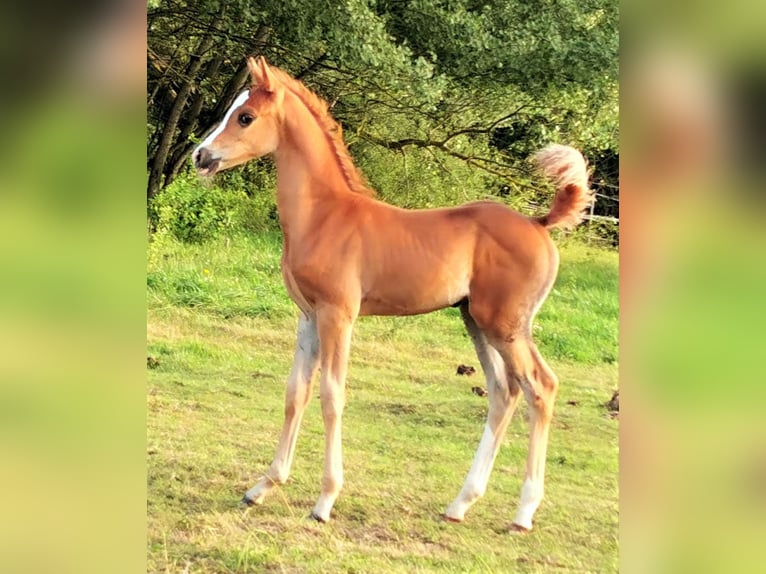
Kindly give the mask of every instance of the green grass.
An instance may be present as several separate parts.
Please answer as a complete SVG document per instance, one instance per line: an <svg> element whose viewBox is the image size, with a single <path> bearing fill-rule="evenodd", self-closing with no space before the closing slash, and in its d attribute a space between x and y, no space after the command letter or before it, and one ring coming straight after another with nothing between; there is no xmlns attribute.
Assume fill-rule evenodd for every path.
<svg viewBox="0 0 766 574"><path fill-rule="evenodd" d="M560 279L536 321L535 334L541 349L562 381L549 447L546 497L536 516L535 532L523 536L508 534L523 476L527 442L526 407L520 405L496 462L486 496L474 506L461 526L441 522L440 515L459 490L481 435L488 403L471 392L471 386L484 385L480 375L468 379L454 375L458 363L479 365L455 309L415 318L361 318L355 330L348 381L348 401L344 419L344 459L346 482L329 524L320 526L307 518L318 494L322 466L323 436L319 400L312 400L305 416L289 484L275 491L262 507L240 510L238 500L267 467L273 455L282 421L284 383L291 364L297 313L287 297L279 273L280 244L275 234L190 246L162 240L151 247L148 281L148 354L160 362L149 370L148 419L148 558L149 572L551 572L617 572L618 421L608 416L603 405L617 386L617 254L571 245L562 250Z"/></svg>
<svg viewBox="0 0 766 574"><path fill-rule="evenodd" d="M165 240L153 246L147 278L150 309L185 308L223 319L242 318L261 318L273 323L275 319L296 318L296 308L286 295L280 272L281 243L277 233L225 239L201 245L185 245ZM616 363L618 358L617 326L618 316L617 281L617 253L571 244L562 250L559 276L551 294L539 313L533 328L535 338L544 356L552 360L560 359L589 364ZM430 315L400 318L363 318L357 330L387 340L435 345L467 339L457 309L450 308Z"/></svg>

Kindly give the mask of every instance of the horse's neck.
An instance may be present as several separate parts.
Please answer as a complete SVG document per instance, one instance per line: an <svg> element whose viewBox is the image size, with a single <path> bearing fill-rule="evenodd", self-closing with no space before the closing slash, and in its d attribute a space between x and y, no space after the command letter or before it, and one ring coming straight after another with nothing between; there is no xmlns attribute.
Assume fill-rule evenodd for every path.
<svg viewBox="0 0 766 574"><path fill-rule="evenodd" d="M290 101L286 95L285 103L291 103L285 114L285 120L279 148L275 154L277 173L277 203L281 225L286 234L296 238L306 232L306 226L310 224L315 207L321 202L326 209L328 202L336 201L349 192L331 145L315 118L303 104L297 101ZM294 95L290 99L298 100Z"/></svg>

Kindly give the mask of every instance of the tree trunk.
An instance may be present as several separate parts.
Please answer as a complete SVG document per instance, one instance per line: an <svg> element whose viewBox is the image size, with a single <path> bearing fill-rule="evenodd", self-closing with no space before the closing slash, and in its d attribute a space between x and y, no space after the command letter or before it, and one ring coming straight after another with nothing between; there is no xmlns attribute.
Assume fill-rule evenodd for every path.
<svg viewBox="0 0 766 574"><path fill-rule="evenodd" d="M205 94L204 90L198 89L192 102L184 116L184 120L175 144L171 149L164 168L164 176L163 186L169 185L175 178L182 166L186 162L194 144L188 141L190 135L196 126L198 118L204 104ZM208 64L204 73L204 78L215 78L225 57L221 53Z"/></svg>
<svg viewBox="0 0 766 574"><path fill-rule="evenodd" d="M179 90L162 131L157 150L153 159L147 189L147 197L152 198L162 186L162 177L176 128L183 112L195 81L203 62L203 56L210 50L214 41L213 30L220 21L223 13L223 7L212 21L205 35L200 42L195 54L191 56L185 75L185 79Z"/></svg>

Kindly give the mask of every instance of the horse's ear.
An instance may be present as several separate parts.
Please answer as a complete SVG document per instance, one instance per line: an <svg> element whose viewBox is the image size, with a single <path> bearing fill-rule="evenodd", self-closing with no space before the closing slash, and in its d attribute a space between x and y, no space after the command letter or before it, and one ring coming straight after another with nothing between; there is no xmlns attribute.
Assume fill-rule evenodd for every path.
<svg viewBox="0 0 766 574"><path fill-rule="evenodd" d="M261 56L256 59L251 57L246 61L250 72L253 85L267 92L273 92L275 87L275 79L264 57Z"/></svg>

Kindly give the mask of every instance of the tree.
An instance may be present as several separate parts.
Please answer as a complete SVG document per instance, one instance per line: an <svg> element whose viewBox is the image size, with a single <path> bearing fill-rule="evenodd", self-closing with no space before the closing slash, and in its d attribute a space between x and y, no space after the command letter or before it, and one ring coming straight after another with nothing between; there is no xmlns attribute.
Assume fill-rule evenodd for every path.
<svg viewBox="0 0 766 574"><path fill-rule="evenodd" d="M254 5L244 0L234 2L166 0L148 9L148 145L149 197L173 180L186 163L195 144L219 118L248 81L244 57L259 54L302 79L332 104L333 115L342 123L353 155L372 157L387 153L444 166L457 161L482 170L491 186L524 173L523 157L551 139L571 143L592 153L608 149L617 150L617 0L527 0L523 2L452 0L349 0L342 2L317 2L313 0L267 0Z"/></svg>

